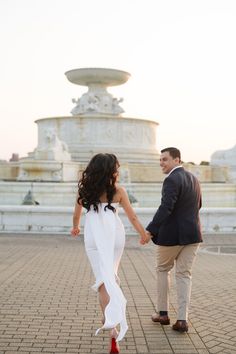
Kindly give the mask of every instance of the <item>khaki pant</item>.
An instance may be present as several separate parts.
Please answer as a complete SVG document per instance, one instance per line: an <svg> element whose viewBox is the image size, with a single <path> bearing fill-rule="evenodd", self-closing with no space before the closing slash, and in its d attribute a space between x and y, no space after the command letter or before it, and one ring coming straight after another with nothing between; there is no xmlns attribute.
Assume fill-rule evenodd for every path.
<svg viewBox="0 0 236 354"><path fill-rule="evenodd" d="M178 320L188 320L188 311L190 302L192 277L191 278L191 274L193 263L196 257L197 251L199 247L199 243L194 243L196 244L192 244L181 246L157 246L157 296L157 312L162 311L169 311L169 301L170 279L170 273L171 269L175 266L175 273L177 293L178 308L177 317Z"/></svg>

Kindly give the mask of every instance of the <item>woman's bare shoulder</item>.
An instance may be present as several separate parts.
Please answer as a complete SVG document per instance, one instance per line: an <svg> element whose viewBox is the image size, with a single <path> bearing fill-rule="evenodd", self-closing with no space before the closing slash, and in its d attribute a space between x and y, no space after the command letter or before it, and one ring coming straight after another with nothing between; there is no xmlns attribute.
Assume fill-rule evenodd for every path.
<svg viewBox="0 0 236 354"><path fill-rule="evenodd" d="M123 186L117 185L116 184L116 189L115 200L116 198L118 202L120 202L124 196L125 195L127 194L126 190Z"/></svg>
<svg viewBox="0 0 236 354"><path fill-rule="evenodd" d="M116 193L122 193L120 194L126 193L126 189L122 186L120 185L116 185Z"/></svg>

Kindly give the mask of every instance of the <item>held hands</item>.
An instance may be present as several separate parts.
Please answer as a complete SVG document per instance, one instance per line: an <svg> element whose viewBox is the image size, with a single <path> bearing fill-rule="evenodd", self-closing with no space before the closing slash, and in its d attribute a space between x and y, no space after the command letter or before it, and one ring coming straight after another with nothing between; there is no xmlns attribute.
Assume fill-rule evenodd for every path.
<svg viewBox="0 0 236 354"><path fill-rule="evenodd" d="M80 228L78 227L73 227L71 230L71 235L74 237L78 236L80 232Z"/></svg>
<svg viewBox="0 0 236 354"><path fill-rule="evenodd" d="M140 244L144 245L148 243L150 240L152 236L149 231L146 231L145 234L145 236L141 236L140 243Z"/></svg>

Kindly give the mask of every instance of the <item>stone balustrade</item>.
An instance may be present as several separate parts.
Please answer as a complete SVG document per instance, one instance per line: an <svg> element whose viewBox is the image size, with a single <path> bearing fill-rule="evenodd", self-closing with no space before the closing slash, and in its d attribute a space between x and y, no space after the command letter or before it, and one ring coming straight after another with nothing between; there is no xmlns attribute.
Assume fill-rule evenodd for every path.
<svg viewBox="0 0 236 354"><path fill-rule="evenodd" d="M0 232L25 233L29 232L42 233L67 233L69 234L72 222L73 207L39 206L41 205L32 206L20 205L22 206L2 205L0 208ZM236 208L202 208L200 213L201 217L202 227L204 233L232 233L236 232ZM151 220L156 210L155 208L135 208L136 213L144 226ZM135 234L135 232L128 220L122 208L119 209L119 214L125 226L127 235ZM84 215L83 215L81 224L83 233L84 218Z"/></svg>

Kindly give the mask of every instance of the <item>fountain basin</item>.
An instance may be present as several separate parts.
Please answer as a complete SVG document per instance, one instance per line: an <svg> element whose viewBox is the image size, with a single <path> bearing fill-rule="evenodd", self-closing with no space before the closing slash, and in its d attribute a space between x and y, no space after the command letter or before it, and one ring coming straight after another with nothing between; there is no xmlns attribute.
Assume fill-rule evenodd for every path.
<svg viewBox="0 0 236 354"><path fill-rule="evenodd" d="M115 86L123 84L130 78L130 73L123 71L114 69L102 68L81 68L79 69L74 69L66 72L65 74L68 80L73 83L78 85L87 86L96 85L104 87Z"/></svg>

